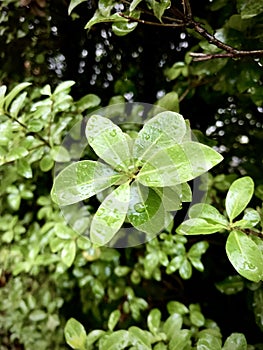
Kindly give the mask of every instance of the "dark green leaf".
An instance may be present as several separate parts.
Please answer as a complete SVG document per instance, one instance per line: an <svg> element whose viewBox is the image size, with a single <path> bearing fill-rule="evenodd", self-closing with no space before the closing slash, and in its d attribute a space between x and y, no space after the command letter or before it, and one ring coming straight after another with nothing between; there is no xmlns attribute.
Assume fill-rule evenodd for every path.
<svg viewBox="0 0 263 350"><path fill-rule="evenodd" d="M92 94L88 94L81 98L76 104L76 106L79 112L81 113L87 109L93 108L98 106L100 104L101 100L97 95Z"/></svg>
<svg viewBox="0 0 263 350"><path fill-rule="evenodd" d="M244 210L250 201L252 197L254 190L254 183L252 179L250 177L246 176L247 177L240 178L233 182L230 187L226 197L226 208L227 214L231 222Z"/></svg>
<svg viewBox="0 0 263 350"><path fill-rule="evenodd" d="M90 237L91 241L96 244L100 245L104 245L110 241L118 231L121 227L125 219L128 209L130 197L130 189L129 182L128 182L121 185L112 192L102 203L95 214L91 224Z"/></svg>
<svg viewBox="0 0 263 350"><path fill-rule="evenodd" d="M244 277L254 282L259 282L263 277L263 257L261 252L259 248L255 242L243 232L236 230L237 231L232 231L228 237L226 244L226 249L227 255L230 261L239 274Z"/></svg>
<svg viewBox="0 0 263 350"><path fill-rule="evenodd" d="M225 279L222 281L216 283L215 285L218 290L222 293L226 294L227 295L232 295L237 293L243 290L245 286L244 280L241 276L237 275L233 276L229 276Z"/></svg>
<svg viewBox="0 0 263 350"><path fill-rule="evenodd" d="M113 31L115 35L120 36L124 36L128 34L134 30L137 27L138 23L136 22L129 22L128 20L125 22L121 21L113 23L112 26L112 31Z"/></svg>
<svg viewBox="0 0 263 350"><path fill-rule="evenodd" d="M67 205L75 203L88 198L109 187L118 181L121 177L121 175L105 164L99 162L84 160L74 163L73 163L61 171L55 179L51 193L52 198L58 205Z"/></svg>
<svg viewBox="0 0 263 350"><path fill-rule="evenodd" d="M263 4L261 1L255 0L248 0L250 1L244 0L237 0L237 9L241 15L241 16L243 19L247 19L258 15L263 12Z"/></svg>

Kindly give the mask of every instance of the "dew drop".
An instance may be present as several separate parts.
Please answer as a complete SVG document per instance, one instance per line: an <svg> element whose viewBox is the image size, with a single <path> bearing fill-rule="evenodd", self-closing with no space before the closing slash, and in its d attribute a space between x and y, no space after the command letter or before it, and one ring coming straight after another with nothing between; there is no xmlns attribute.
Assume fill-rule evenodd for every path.
<svg viewBox="0 0 263 350"><path fill-rule="evenodd" d="M150 135L148 134L146 134L145 137L146 140L149 140L150 139Z"/></svg>
<svg viewBox="0 0 263 350"><path fill-rule="evenodd" d="M116 130L112 130L110 133L111 136L114 137L116 136L117 132Z"/></svg>
<svg viewBox="0 0 263 350"><path fill-rule="evenodd" d="M144 204L141 202L136 204L135 204L134 208L136 212L141 213L143 213L144 212L146 208Z"/></svg>

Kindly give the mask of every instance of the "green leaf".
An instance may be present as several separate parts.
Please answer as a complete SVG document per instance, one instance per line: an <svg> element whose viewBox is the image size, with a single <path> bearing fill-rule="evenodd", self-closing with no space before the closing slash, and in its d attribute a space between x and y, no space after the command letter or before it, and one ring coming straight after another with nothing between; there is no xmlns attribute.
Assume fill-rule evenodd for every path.
<svg viewBox="0 0 263 350"><path fill-rule="evenodd" d="M218 224L222 225L226 227L228 226L228 220L214 207L208 204L204 203L199 203L192 206L189 211L189 216L191 219L196 218L200 218L204 219L209 223L214 224Z"/></svg>
<svg viewBox="0 0 263 350"><path fill-rule="evenodd" d="M76 245L75 241L71 240L67 240L69 241L65 241L64 246L61 252L61 259L66 266L69 267L73 264L76 254Z"/></svg>
<svg viewBox="0 0 263 350"><path fill-rule="evenodd" d="M76 103L76 107L77 107L79 113L81 113L86 110L89 109L99 106L101 99L96 95L92 94L88 94L83 97Z"/></svg>
<svg viewBox="0 0 263 350"><path fill-rule="evenodd" d="M237 231L232 231L228 237L226 244L226 249L227 255L231 263L240 275L254 282L259 282L263 277L263 257L261 252L259 248L255 242L243 232L236 230Z"/></svg>
<svg viewBox="0 0 263 350"><path fill-rule="evenodd" d="M105 334L105 331L101 330L93 330L89 333L88 333L86 341L87 346L88 350L91 345L92 345Z"/></svg>
<svg viewBox="0 0 263 350"><path fill-rule="evenodd" d="M28 161L24 158L20 158L17 162L17 172L22 176L28 179L31 178L32 178L32 170L30 165Z"/></svg>
<svg viewBox="0 0 263 350"><path fill-rule="evenodd" d="M170 315L171 314L176 313L182 315L184 315L188 313L189 311L187 307L183 304L179 302L175 301L169 301L167 305L167 309Z"/></svg>
<svg viewBox="0 0 263 350"><path fill-rule="evenodd" d="M17 147L16 147L9 152L7 156L7 161L13 161L22 158L26 157L29 153L27 149L25 147L19 146Z"/></svg>
<svg viewBox="0 0 263 350"><path fill-rule="evenodd" d="M136 346L136 348L144 350L151 349L151 334L148 332L137 327L133 326L129 328L129 335L132 345Z"/></svg>
<svg viewBox="0 0 263 350"><path fill-rule="evenodd" d="M122 176L107 165L102 163L88 160L84 160L74 163L73 163L61 171L55 179L51 193L52 199L59 205L67 205L75 203L91 197L116 183Z"/></svg>
<svg viewBox="0 0 263 350"><path fill-rule="evenodd" d="M236 275L232 276L229 276L222 281L215 283L216 288L222 293L226 294L227 295L231 295L236 294L244 289L245 285L244 280L240 275Z"/></svg>
<svg viewBox="0 0 263 350"><path fill-rule="evenodd" d="M136 160L137 158L139 165L147 160L159 150L173 145L176 143L180 143L182 140L186 131L186 127L185 122L183 118L180 114L173 112L168 111L160 113L146 122L137 137L134 144L134 148L133 155Z"/></svg>
<svg viewBox="0 0 263 350"><path fill-rule="evenodd" d="M118 126L114 124L111 120L104 117L97 115L95 115L89 118L86 128L86 135L89 143L99 157L100 157L106 162L111 165L116 169L121 170L128 171L131 164L131 158L130 151L126 136Z"/></svg>
<svg viewBox="0 0 263 350"><path fill-rule="evenodd" d="M31 85L31 83L24 82L19 84L15 87L7 94L3 100L5 108L8 109L9 106L13 100L22 90Z"/></svg>
<svg viewBox="0 0 263 350"><path fill-rule="evenodd" d="M124 18L117 13L115 13L112 15L106 16L102 15L100 11L97 10L94 15L87 23L85 26L85 29L89 29L94 25L99 23L116 22L127 22L127 19Z"/></svg>
<svg viewBox="0 0 263 350"><path fill-rule="evenodd" d="M112 31L113 31L115 35L120 36L124 36L128 34L134 30L137 27L138 23L136 22L130 22L127 20L126 22L120 21L121 22L116 22L112 24Z"/></svg>
<svg viewBox="0 0 263 350"><path fill-rule="evenodd" d="M157 101L156 104L158 106L166 109L173 112L179 112L179 98L177 93L173 91L166 94Z"/></svg>
<svg viewBox="0 0 263 350"><path fill-rule="evenodd" d="M222 343L221 338L213 334L209 333L209 330L204 330L200 332L199 332L198 336L199 338L197 342L197 346L196 349L199 350L212 350L210 349L217 350L221 350L221 345Z"/></svg>
<svg viewBox="0 0 263 350"><path fill-rule="evenodd" d="M71 0L71 1L68 8L68 15L70 15L74 8L78 6L80 3L85 2L87 1L85 0Z"/></svg>
<svg viewBox="0 0 263 350"><path fill-rule="evenodd" d="M129 336L129 332L124 330L118 330L108 336L107 337L103 342L100 347L100 350L121 350L126 348L124 347L127 347L130 341Z"/></svg>
<svg viewBox="0 0 263 350"><path fill-rule="evenodd" d="M172 338L174 334L175 333L181 329L183 323L183 319L181 315L176 313L168 317L168 319L164 322L163 327L163 331L166 333L168 340L172 339Z"/></svg>
<svg viewBox="0 0 263 350"><path fill-rule="evenodd" d="M225 228L225 226L220 224L215 224L207 222L205 219L198 218L195 218L184 221L176 230L177 234L190 235L211 234L220 231Z"/></svg>
<svg viewBox="0 0 263 350"><path fill-rule="evenodd" d="M24 102L26 98L27 94L25 91L24 93L20 94L12 103L10 109L10 114L13 118L17 118L19 112L23 106Z"/></svg>
<svg viewBox="0 0 263 350"><path fill-rule="evenodd" d="M54 146L51 150L50 154L53 160L57 162L67 162L71 160L70 155L68 151L65 147L61 146Z"/></svg>
<svg viewBox="0 0 263 350"><path fill-rule="evenodd" d="M255 0L248 0L250 1L244 0L237 0L237 9L240 14L242 19L247 19L258 15L263 12L263 4L261 1Z"/></svg>
<svg viewBox="0 0 263 350"><path fill-rule="evenodd" d="M229 218L231 222L244 210L250 201L252 197L254 190L254 183L252 179L250 177L246 176L247 177L240 178L233 182L230 187L226 197L226 211Z"/></svg>
<svg viewBox="0 0 263 350"><path fill-rule="evenodd" d="M77 349L84 350L86 349L85 345L87 336L84 328L81 323L80 323L76 320L74 318L70 318L66 324L64 331L67 344L71 346L73 349Z"/></svg>
<svg viewBox="0 0 263 350"><path fill-rule="evenodd" d="M65 81L59 84L55 89L53 95L55 95L65 91L67 92L69 88L75 84L75 81L74 81L68 80L70 81Z"/></svg>
<svg viewBox="0 0 263 350"><path fill-rule="evenodd" d="M186 280L190 278L191 278L192 274L192 266L188 259L186 258L185 258L182 263L179 269L179 273L182 278Z"/></svg>
<svg viewBox="0 0 263 350"><path fill-rule="evenodd" d="M247 229L255 227L260 221L260 215L257 210L251 208L247 208L246 210L245 208L245 213L242 219L234 222L235 227L241 228L245 229L246 227Z"/></svg>
<svg viewBox="0 0 263 350"><path fill-rule="evenodd" d="M137 177L138 181L147 186L154 187L159 187L172 186L189 181L203 174L209 170L223 159L221 155L211 148L202 144L195 142L186 142L180 145L178 144L158 151L149 159L148 159L141 169Z"/></svg>
<svg viewBox="0 0 263 350"><path fill-rule="evenodd" d="M134 181L131 186L131 195L127 218L132 225L139 230L151 234L156 234L162 230L165 226L165 214L161 199L151 188L148 188L141 185L136 181Z"/></svg>
<svg viewBox="0 0 263 350"><path fill-rule="evenodd" d="M112 312L111 313L108 320L108 327L110 331L113 331L115 327L119 321L121 316L121 314L120 310L117 309Z"/></svg>
<svg viewBox="0 0 263 350"><path fill-rule="evenodd" d="M190 313L190 319L191 323L197 327L201 327L204 326L205 322L205 319L203 315L200 311L196 310L195 310L191 312Z"/></svg>
<svg viewBox="0 0 263 350"><path fill-rule="evenodd" d="M134 10L142 0L132 0L132 1L129 8L130 12L134 11Z"/></svg>
<svg viewBox="0 0 263 350"><path fill-rule="evenodd" d="M226 340L222 349L223 350L247 350L247 342L245 337L244 334L238 333L232 333Z"/></svg>
<svg viewBox="0 0 263 350"><path fill-rule="evenodd" d="M161 17L162 17L165 11L165 10L169 8L171 4L170 0L161 0L160 2L153 0L149 3L151 3L153 10L155 16L161 21Z"/></svg>
<svg viewBox="0 0 263 350"><path fill-rule="evenodd" d="M156 334L160 331L159 330L161 322L161 313L159 309L156 308L151 310L147 318L147 324L149 329L151 333Z"/></svg>
<svg viewBox="0 0 263 350"><path fill-rule="evenodd" d="M100 245L104 245L110 241L118 231L121 227L125 219L128 209L130 197L130 187L128 181L117 188L107 196L98 209L91 223L90 238L93 243Z"/></svg>
<svg viewBox="0 0 263 350"><path fill-rule="evenodd" d="M182 350L189 348L191 336L191 331L189 330L184 329L179 331L175 331L170 342L169 343L169 350ZM209 349L210 350L213 348Z"/></svg>
<svg viewBox="0 0 263 350"><path fill-rule="evenodd" d="M42 310L39 309L37 310L32 311L29 315L29 319L32 321L36 322L44 320L47 316L47 314Z"/></svg>
<svg viewBox="0 0 263 350"><path fill-rule="evenodd" d="M46 154L41 160L39 164L40 168L43 172L46 172L52 169L54 165L54 161L50 155L48 154Z"/></svg>
<svg viewBox="0 0 263 350"><path fill-rule="evenodd" d="M180 190L180 185L176 186L159 188L155 187L153 188L154 190L158 195L162 201L165 210L170 211L175 211L181 209L181 203L182 205Z"/></svg>
<svg viewBox="0 0 263 350"><path fill-rule="evenodd" d="M208 242L204 241L200 241L202 242L198 242L192 245L187 254L189 258L194 257L200 257L205 253L209 246Z"/></svg>

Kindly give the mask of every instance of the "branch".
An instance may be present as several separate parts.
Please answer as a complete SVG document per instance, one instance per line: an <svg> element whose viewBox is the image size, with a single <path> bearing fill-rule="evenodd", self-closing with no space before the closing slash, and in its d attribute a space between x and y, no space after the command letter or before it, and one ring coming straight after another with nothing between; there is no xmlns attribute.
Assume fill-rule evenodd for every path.
<svg viewBox="0 0 263 350"><path fill-rule="evenodd" d="M177 23L163 23L148 21L136 18L126 15L122 13L118 13L120 16L129 20L132 22L136 22L149 25L163 27L173 27L171 28L179 27L183 27L186 25L181 20L175 19L173 20L179 22Z"/></svg>

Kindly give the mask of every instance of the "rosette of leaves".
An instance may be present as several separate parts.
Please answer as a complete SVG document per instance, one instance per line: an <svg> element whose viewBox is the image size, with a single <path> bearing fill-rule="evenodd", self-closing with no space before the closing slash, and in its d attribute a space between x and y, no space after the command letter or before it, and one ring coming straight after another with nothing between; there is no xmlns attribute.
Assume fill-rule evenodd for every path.
<svg viewBox="0 0 263 350"><path fill-rule="evenodd" d="M168 111L160 113L146 122L140 132L132 138L124 132L108 118L98 115L94 115L89 118L86 127L86 135L88 142L99 158L97 161L83 160L71 164L62 170L55 179L51 193L54 201L60 206L70 205L87 199L108 189L108 194L104 199L94 215L90 229L90 238L93 243L100 245L104 245L110 242L125 222L141 232L145 233L150 238L157 234L171 223L172 217L170 213L179 209L183 201L191 201L191 190L187 182L201 175L206 172L222 160L222 156L213 149L205 145L192 141L189 125L180 114Z"/></svg>

